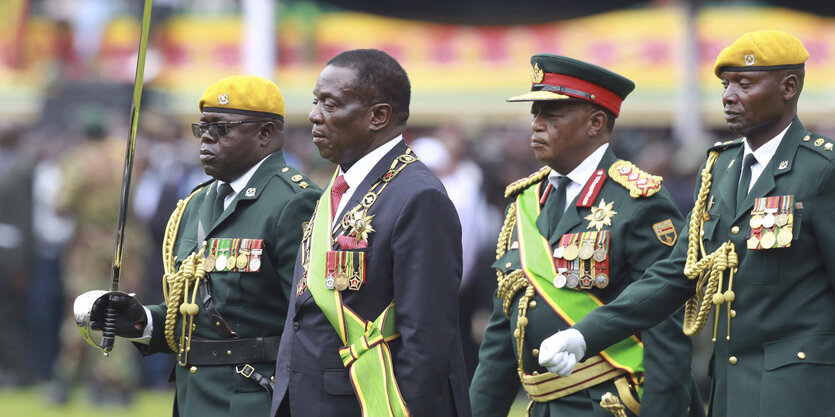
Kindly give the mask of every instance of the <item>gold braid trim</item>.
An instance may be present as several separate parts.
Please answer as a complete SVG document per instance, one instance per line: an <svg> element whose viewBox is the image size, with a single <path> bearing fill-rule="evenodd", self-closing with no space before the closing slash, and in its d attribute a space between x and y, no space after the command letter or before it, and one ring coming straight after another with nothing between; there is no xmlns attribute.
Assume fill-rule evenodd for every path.
<svg viewBox="0 0 835 417"><path fill-rule="evenodd" d="M549 175L551 171L551 167L545 166L540 169L536 172L525 178L516 181L507 186L505 190L505 197L507 198L512 196L530 186L541 181Z"/></svg>
<svg viewBox="0 0 835 417"><path fill-rule="evenodd" d="M497 297L503 300L503 312L509 319L511 304L517 292L524 289L524 295L519 299L518 306L517 325L514 331L514 336L517 342L518 372L520 379L524 373L523 358L525 329L528 323L526 315L530 299L535 296L535 290L525 276L523 270L515 270L507 274L497 269L497 276L498 284ZM515 205L511 204L500 232L497 244L497 260L505 255L510 246L512 233L516 220L516 212Z"/></svg>
<svg viewBox="0 0 835 417"><path fill-rule="evenodd" d="M170 349L175 352L179 352L178 345L174 332L176 325L178 312L183 311L191 316L196 315L199 308L195 303L184 303L184 293L188 292L188 281L196 281L205 277L202 254L206 247L205 242L198 253L193 253L186 258L175 273L177 259L174 255L174 246L184 212L189 202L203 187L191 193L186 199L178 201L177 206L170 217L166 226L162 248L164 273L163 278L163 293L167 308L164 329L165 339ZM193 287L196 296L197 284ZM184 322L183 331L185 332L186 326Z"/></svg>
<svg viewBox="0 0 835 417"><path fill-rule="evenodd" d="M704 168L701 173L701 184L695 205L691 215L688 232L689 238L684 273L689 280L698 279L696 287L696 294L686 302L683 326L683 332L687 335L691 336L699 334L704 327L712 305L716 306L713 341L716 342L716 328L718 324L718 310L720 305L727 302L728 316L727 339L730 340L730 320L731 303L736 298L732 288L734 275L738 266L738 255L733 244L730 240L724 243L713 253L707 255L701 238L704 232L703 227L706 215L706 202L709 194L712 181L711 170L719 155L718 151L711 151ZM729 270L728 291L722 292L724 270ZM706 298L711 302L703 302Z"/></svg>

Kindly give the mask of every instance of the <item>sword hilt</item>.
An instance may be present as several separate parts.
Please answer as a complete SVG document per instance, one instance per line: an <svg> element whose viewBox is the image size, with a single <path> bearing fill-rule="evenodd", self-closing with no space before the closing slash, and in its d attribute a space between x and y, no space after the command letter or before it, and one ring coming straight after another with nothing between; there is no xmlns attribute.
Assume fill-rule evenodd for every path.
<svg viewBox="0 0 835 417"><path fill-rule="evenodd" d="M115 331L117 316L110 304L110 299L108 295L108 303L102 328L102 333L101 349L103 352L104 356L108 356L114 345Z"/></svg>

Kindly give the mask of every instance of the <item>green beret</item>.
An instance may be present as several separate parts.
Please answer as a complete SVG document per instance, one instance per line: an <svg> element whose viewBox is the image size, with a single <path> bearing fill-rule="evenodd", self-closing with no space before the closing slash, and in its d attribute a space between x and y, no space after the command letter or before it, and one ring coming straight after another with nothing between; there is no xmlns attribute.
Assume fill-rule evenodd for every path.
<svg viewBox="0 0 835 417"><path fill-rule="evenodd" d="M522 101L539 101L573 99L585 100L599 105L611 111L618 117L623 99L636 87L633 81L601 67L581 61L563 56L548 54L538 54L531 57L532 73L532 84L531 91L525 94L507 99L511 102Z"/></svg>
<svg viewBox="0 0 835 417"><path fill-rule="evenodd" d="M799 68L803 67L805 62L810 55L800 40L784 32L773 30L761 30L763 31L749 32L744 34L730 45L721 51L714 64L714 73L718 78L723 71L737 72L758 71L770 71Z"/></svg>
<svg viewBox="0 0 835 417"><path fill-rule="evenodd" d="M282 93L276 84L269 80L261 77L248 75L236 75L224 78L216 82L206 89L199 101L199 108L201 112L233 113L261 117L275 118L283 120L285 113L285 103Z"/></svg>

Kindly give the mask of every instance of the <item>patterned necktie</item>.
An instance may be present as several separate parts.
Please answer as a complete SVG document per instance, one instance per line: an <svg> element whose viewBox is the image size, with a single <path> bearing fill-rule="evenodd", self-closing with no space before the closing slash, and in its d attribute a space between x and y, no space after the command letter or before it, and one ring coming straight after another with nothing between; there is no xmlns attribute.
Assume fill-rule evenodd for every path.
<svg viewBox="0 0 835 417"><path fill-rule="evenodd" d="M216 223L218 219L224 211L224 204L225 198L233 192L232 186L228 183L222 183L218 188L213 207L212 224Z"/></svg>
<svg viewBox="0 0 835 417"><path fill-rule="evenodd" d="M751 178L751 166L757 162L752 152L751 154L745 156L737 191L737 198L736 205L737 209L741 208L749 190Z"/></svg>
<svg viewBox="0 0 835 417"><path fill-rule="evenodd" d="M334 217L343 195L348 189L349 187L345 180L343 175L339 175L335 180L331 188L331 200L332 218Z"/></svg>

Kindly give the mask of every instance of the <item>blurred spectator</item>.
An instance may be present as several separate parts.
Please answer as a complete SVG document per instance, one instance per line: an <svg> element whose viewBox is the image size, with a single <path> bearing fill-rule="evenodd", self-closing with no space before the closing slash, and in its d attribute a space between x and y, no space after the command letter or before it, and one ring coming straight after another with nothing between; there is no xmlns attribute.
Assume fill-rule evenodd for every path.
<svg viewBox="0 0 835 417"><path fill-rule="evenodd" d="M483 176L481 168L467 156L466 140L455 128L447 127L436 131L437 137L421 137L413 141L411 145L415 153L441 180L450 198L457 210L462 230L462 280L459 290L459 324L469 378L471 378L478 361L477 357L484 323L479 320L474 326L474 318L478 317L480 312L490 315L490 296L496 275L488 268L494 257L495 248L493 243L501 225L500 212L488 205L483 189Z"/></svg>
<svg viewBox="0 0 835 417"><path fill-rule="evenodd" d="M20 312L25 310L26 293L30 278L33 252L32 235L32 171L34 156L22 141L25 128L22 124L11 124L0 127L0 197L0 238L0 292L3 296L3 300L0 304L0 317L6 318L0 343L0 386L24 384L33 381L28 364L24 325Z"/></svg>
<svg viewBox="0 0 835 417"><path fill-rule="evenodd" d="M88 104L75 114L76 122L84 127L85 141L61 160L62 183L56 203L60 213L71 215L76 223L75 232L63 257L65 298L67 304L79 294L93 289L109 289L115 242L115 228L118 219L122 174L124 163L125 141L108 136L108 128L115 122L109 119L105 108ZM66 305L60 337L61 347L53 381L51 399L56 402L66 401L69 391L78 382L84 385L93 402L98 404L127 405L139 383L136 351L126 342L118 339L110 356L106 358L98 351L85 344L78 334L70 305ZM139 280L142 276L142 260L148 247L144 228L129 214L126 224L120 280L120 289L132 290L139 287Z"/></svg>

